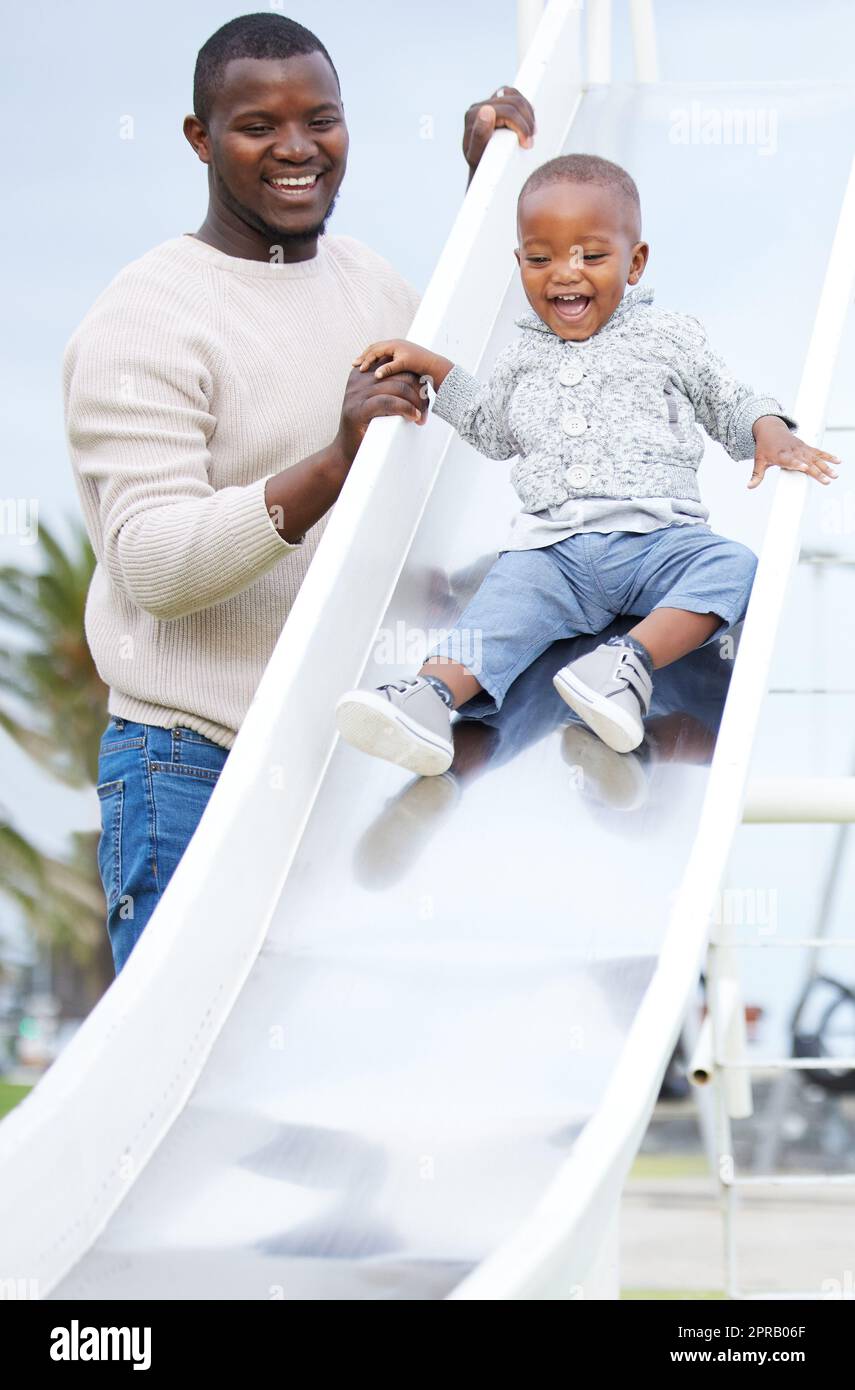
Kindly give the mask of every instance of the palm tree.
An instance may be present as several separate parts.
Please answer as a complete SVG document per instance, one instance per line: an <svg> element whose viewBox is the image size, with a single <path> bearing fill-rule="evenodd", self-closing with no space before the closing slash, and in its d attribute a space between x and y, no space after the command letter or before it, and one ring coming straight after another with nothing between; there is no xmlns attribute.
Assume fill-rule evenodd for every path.
<svg viewBox="0 0 855 1390"><path fill-rule="evenodd" d="M0 567L0 618L21 634L20 648L0 653L0 692L18 703L23 713L18 718L0 704L0 725L30 756L67 786L82 787L97 782L99 742L107 716L107 689L97 673L84 634L84 609L95 560L86 532L79 522L71 524L72 539L67 552L44 523L40 520L38 544L42 566L36 570L9 565Z"/></svg>
<svg viewBox="0 0 855 1390"><path fill-rule="evenodd" d="M84 635L84 609L95 560L86 532L79 522L70 523L71 543L65 549L50 529L40 520L37 555L39 563L33 567L0 566L0 619L18 641L0 654L0 727L41 767L67 786L82 788L97 783L99 743L107 717L107 689L97 673ZM104 922L105 906L97 863L98 832L74 832L67 855L61 859L42 854L0 811L0 889L16 904L39 943L51 952L55 988L65 1009L75 1015L89 1010L114 976Z"/></svg>

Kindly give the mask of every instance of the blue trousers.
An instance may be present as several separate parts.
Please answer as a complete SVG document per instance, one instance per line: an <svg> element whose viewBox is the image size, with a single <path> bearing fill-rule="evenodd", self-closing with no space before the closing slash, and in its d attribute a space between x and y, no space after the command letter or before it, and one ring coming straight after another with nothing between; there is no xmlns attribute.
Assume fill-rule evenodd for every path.
<svg viewBox="0 0 855 1390"><path fill-rule="evenodd" d="M484 717L500 709L510 685L555 641L600 632L621 615L647 616L658 606L719 615L723 621L706 642L714 642L745 616L758 558L746 545L715 534L706 523L662 527L651 532L579 533L546 547L502 552L456 624L428 656L444 656L463 665L474 674L483 688L460 712L467 717Z"/></svg>
<svg viewBox="0 0 855 1390"><path fill-rule="evenodd" d="M101 831L98 848L99 869L107 904L107 923L116 974L121 970L142 933L200 821L229 752L194 730L182 727L169 729L111 717L100 742L98 786L101 814Z"/></svg>

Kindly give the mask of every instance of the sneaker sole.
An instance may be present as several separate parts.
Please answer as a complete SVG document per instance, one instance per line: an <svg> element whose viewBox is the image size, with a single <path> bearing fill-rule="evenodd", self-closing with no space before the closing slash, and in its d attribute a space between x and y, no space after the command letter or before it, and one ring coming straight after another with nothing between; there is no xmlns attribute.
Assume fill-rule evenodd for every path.
<svg viewBox="0 0 855 1390"><path fill-rule="evenodd" d="M431 736L396 709L385 699L370 692L342 697L336 707L336 721L339 732L346 742L366 753L393 763L419 775L434 776L447 771L453 760L453 745Z"/></svg>
<svg viewBox="0 0 855 1390"><path fill-rule="evenodd" d="M643 725L633 719L610 700L565 671L559 671L553 678L554 687L562 698L601 739L607 746L620 753L630 752L642 742L644 735Z"/></svg>

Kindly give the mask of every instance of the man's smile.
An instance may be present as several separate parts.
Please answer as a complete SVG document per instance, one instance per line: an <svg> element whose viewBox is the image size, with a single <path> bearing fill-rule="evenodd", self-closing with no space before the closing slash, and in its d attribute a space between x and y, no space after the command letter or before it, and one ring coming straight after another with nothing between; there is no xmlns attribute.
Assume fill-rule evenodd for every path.
<svg viewBox="0 0 855 1390"><path fill-rule="evenodd" d="M262 175L262 181L278 195L292 201L297 200L313 193L319 181L326 171L312 170L297 174L285 173Z"/></svg>

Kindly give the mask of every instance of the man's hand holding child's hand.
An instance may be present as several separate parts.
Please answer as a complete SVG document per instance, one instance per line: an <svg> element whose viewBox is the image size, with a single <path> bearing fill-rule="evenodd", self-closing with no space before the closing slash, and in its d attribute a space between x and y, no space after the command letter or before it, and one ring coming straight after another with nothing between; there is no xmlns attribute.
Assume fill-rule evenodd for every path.
<svg viewBox="0 0 855 1390"><path fill-rule="evenodd" d="M451 361L417 344L401 339L374 342L353 360L353 366L364 372L378 359L388 357L392 359L375 369L374 376L379 379L405 371L414 373L422 378L429 377L434 389L438 389L454 365Z"/></svg>
<svg viewBox="0 0 855 1390"><path fill-rule="evenodd" d="M767 468L778 465L784 470L806 472L825 485L838 476L836 471L831 465L841 463L840 458L809 446L795 435L779 416L762 416L754 422L755 453L754 470L747 487L754 488L762 482Z"/></svg>

